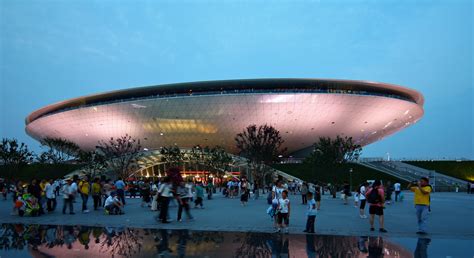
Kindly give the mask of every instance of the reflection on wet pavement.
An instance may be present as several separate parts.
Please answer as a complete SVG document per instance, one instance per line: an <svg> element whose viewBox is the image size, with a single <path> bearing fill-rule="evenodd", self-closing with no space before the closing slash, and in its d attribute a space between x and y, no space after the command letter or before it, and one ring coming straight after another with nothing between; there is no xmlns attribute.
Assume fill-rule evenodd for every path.
<svg viewBox="0 0 474 258"><path fill-rule="evenodd" d="M10 224L2 224L0 231L0 257L130 257L149 257L153 256L170 257L317 257L427 257L430 239L424 238L409 240L416 244L415 251L409 249L386 238L365 236L357 237L350 237L319 235L292 235L260 233L215 232L180 230L152 229L143 229L116 227L102 227ZM467 257L472 256L467 246Z"/></svg>

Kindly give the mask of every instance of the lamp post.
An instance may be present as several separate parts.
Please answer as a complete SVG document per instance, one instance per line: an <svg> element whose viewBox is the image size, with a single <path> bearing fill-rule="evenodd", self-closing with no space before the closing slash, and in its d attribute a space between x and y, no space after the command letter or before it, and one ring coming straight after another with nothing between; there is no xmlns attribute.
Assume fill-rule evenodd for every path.
<svg viewBox="0 0 474 258"><path fill-rule="evenodd" d="M315 160L313 161L312 168L312 173L314 177L315 178L316 178L315 169L317 159L316 158L316 154L313 156L315 156ZM318 148L313 151L314 153L318 152L320 156L321 155L324 153Z"/></svg>
<svg viewBox="0 0 474 258"><path fill-rule="evenodd" d="M352 191L352 175L353 169L351 168L349 169L350 179L350 191Z"/></svg>

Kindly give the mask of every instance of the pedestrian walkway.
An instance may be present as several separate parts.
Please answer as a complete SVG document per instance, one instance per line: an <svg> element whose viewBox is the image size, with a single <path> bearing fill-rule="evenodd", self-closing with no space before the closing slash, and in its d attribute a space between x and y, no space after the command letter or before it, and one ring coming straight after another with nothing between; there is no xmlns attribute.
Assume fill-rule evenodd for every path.
<svg viewBox="0 0 474 258"><path fill-rule="evenodd" d="M128 199L125 209L125 215L105 215L103 210L82 214L80 210L82 204L76 200L75 207L76 215L63 215L60 211L63 202L58 203L58 209L54 213L39 217L21 217L10 215L11 209L11 200L5 201L0 201L0 213L1 223L14 223L64 225L115 226L201 230L270 232L274 231L270 218L266 213L267 206L265 198L257 200L250 199L247 207L242 207L239 199L228 199L217 193L212 200L204 200L204 209L191 209L196 221L186 222L176 222L177 206L170 206L170 216L174 221L169 224L161 224L153 219L158 214L140 206L141 199ZM333 199L327 195L323 195L321 207L316 219L316 234L348 235L374 235L383 234L389 236L416 236L417 225L413 203L413 194L406 192L404 202L387 205L385 218L387 233L369 232L369 224L367 219L361 219L358 214L359 210L352 205L343 205L343 201L339 199ZM432 197L432 211L428 221L430 237L474 238L474 210L472 206L474 196L461 193L434 193ZM306 206L301 205L301 195L290 195L292 208L290 220L290 234L303 234L306 219L305 212Z"/></svg>

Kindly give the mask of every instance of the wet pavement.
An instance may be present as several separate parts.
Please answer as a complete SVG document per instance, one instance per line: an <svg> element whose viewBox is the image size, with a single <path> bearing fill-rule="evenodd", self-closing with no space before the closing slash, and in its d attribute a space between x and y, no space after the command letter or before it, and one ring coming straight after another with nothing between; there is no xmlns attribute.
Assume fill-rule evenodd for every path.
<svg viewBox="0 0 474 258"><path fill-rule="evenodd" d="M438 239L420 238L396 238L376 236L338 236L330 235L265 233L179 230L134 228L42 225L2 224L0 231L0 257L474 257L473 240Z"/></svg>
<svg viewBox="0 0 474 258"><path fill-rule="evenodd" d="M204 209L191 209L195 221L190 222L186 221L181 223L176 222L177 206L172 204L169 211L170 218L176 221L169 224L157 223L154 217L158 214L145 207L140 207L141 199L127 199L127 204L125 208L125 215L117 216L109 216L104 214L103 210L94 211L84 214L80 212L81 201L77 200L75 204L76 215L61 215L62 201L60 200L56 211L41 217L22 217L10 215L12 203L10 199L6 201L0 200L0 223L12 223L54 225L120 226L135 228L157 228L199 230L203 231L248 232L274 232L270 217L266 214L267 204L264 195L258 200L249 200L247 207L242 207L239 199L228 199L217 193L212 200L204 200ZM432 198L432 211L429 216L428 227L429 237L434 238L474 239L474 210L472 205L474 201L474 196L462 193L433 193ZM322 197L321 208L316 217L316 230L318 234L331 235L356 236L365 235L378 236L379 232L370 232L368 219L360 219L359 210L352 205L344 205L341 199L332 199L327 194ZM388 206L385 210L385 227L389 232L382 236L416 238L417 227L412 193L405 192L405 202L399 202ZM301 195L289 195L292 203L292 213L290 221L290 234L302 234L306 221L306 206L301 204ZM93 204L89 200L89 208Z"/></svg>
<svg viewBox="0 0 474 258"><path fill-rule="evenodd" d="M275 234L270 217L264 212L268 206L264 198L249 201L248 206L242 207L238 199L227 199L218 194L213 199L204 201L205 209L192 209L194 221L176 222L176 205L170 208L170 217L175 220L169 224L156 223L154 217L158 213L150 211L148 207L140 207L140 199L127 199L126 214L118 216L105 215L102 209L85 214L80 212L80 201L75 202L76 215L64 215L60 213L61 201L56 212L38 217L22 217L10 215L12 200L0 201L0 223L2 223L0 257L117 257L122 256L145 257L336 257L383 257L415 257L474 257L474 210L472 206L474 195L447 193L435 193L432 197L432 211L429 218L429 234L422 239L416 235L416 222L411 194L407 192L405 201L389 205L385 210L385 220L388 233L370 232L367 219L360 219L355 205L343 205L341 200L323 196L321 207L316 220L316 235L306 235L302 233L305 223L305 206L300 204L300 195L290 195L292 210L289 235Z"/></svg>

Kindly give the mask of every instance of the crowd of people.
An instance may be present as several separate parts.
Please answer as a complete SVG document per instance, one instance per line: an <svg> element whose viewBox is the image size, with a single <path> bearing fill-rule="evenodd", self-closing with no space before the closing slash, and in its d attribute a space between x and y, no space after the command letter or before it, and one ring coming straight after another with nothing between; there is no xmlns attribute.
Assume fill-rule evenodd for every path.
<svg viewBox="0 0 474 258"><path fill-rule="evenodd" d="M58 204L58 199L63 199L62 214L75 214L74 207L74 202L80 202L82 213L89 213L90 198L94 210L103 209L106 215L125 214L126 194L131 198L141 198L141 206L157 212L156 220L162 223L169 223L173 221L169 213L169 205L173 204L178 206L176 220L182 223L183 219L183 211L188 222L194 220L191 211L191 207L194 202L194 208L204 209L204 201L206 193L209 201L218 188L210 181L182 181L177 184L168 177L164 177L157 181L147 180L136 180L125 182L121 177L114 181L102 177L91 179L87 176L80 177L76 175L71 178L67 178L63 180L39 180L34 179L27 183L19 181L9 184L5 180L0 180L0 191L5 200L11 192L13 203L12 213L21 216L39 216L56 211ZM286 182L281 178L272 185L267 186L268 193L267 201L270 206L267 211L271 218L276 231L288 233L288 228L292 209L289 194L301 195L301 204L307 205L307 221L304 232L315 233L316 216L321 206L321 195L328 194L335 198L334 190L339 191L344 204L348 205L348 198L354 194L354 204L359 210L360 219L367 219L366 206L368 206L370 230L374 231L375 217L378 217L380 232L387 232L384 225L384 213L385 205L390 205L392 193L395 192L395 202L403 200L400 182L393 185L388 181L384 186L380 180L376 180L371 183L365 182L358 186L354 193L347 182L340 186L336 186L329 184L316 184L294 181ZM217 185L225 198L233 199L240 197L241 205L245 207L253 194L254 199L259 199L260 192L265 193L265 189L261 189L256 183L250 183L246 177L239 178L233 177L227 181ZM417 234L426 234L427 228L427 220L430 209L430 194L432 189L427 178L421 178L419 182L411 182L407 188L414 192L414 198L417 220L419 227Z"/></svg>
<svg viewBox="0 0 474 258"><path fill-rule="evenodd" d="M170 204L178 206L176 221L183 221L183 210L187 220L192 221L191 207L194 203L194 208L204 209L204 201L206 194L209 201L217 190L211 180L205 181L198 181L192 180L182 181L177 184L167 176L154 181L150 179L125 181L121 178L113 181L102 176L91 179L86 175L81 177L75 175L69 178L54 180L40 180L34 179L29 182L18 181L10 183L0 178L0 190L5 201L10 192L13 203L12 215L27 216L40 216L57 211L58 202L63 199L62 214L75 215L74 203L79 202L81 206L81 213L90 213L89 206L96 210L103 209L106 215L119 215L125 213L126 197L133 198L141 198L141 207L158 212L156 219L162 223L171 223L169 211ZM222 184L221 190L227 198L232 198L240 192L243 206L248 200L250 185L245 179L231 178L228 185ZM236 183L237 188L226 186Z"/></svg>
<svg viewBox="0 0 474 258"><path fill-rule="evenodd" d="M374 180L371 184L364 182L358 186L356 192L353 194L349 185L346 181L340 189L341 196L344 205L348 205L348 197L354 195L355 206L359 209L359 215L361 219L366 219L366 206L368 203L368 207L370 231L375 231L375 217L378 216L379 226L379 231L383 233L388 232L384 225L384 210L386 206L391 204L391 197L395 191L395 202L403 201L403 196L401 186L398 182L392 185L389 181L386 185L382 184L381 180ZM288 197L290 191L287 185L282 180L278 180L273 186L271 192L268 197L268 203L270 206L266 211L271 217L277 232L283 232L288 233L288 229L291 212L291 203ZM407 188L414 193L414 202L418 227L418 231L416 233L422 235L427 234L427 223L429 215L431 211L431 200L430 195L433 190L428 178L423 177L418 181L410 182ZM303 232L310 233L315 233L315 228L316 216L321 205L321 196L324 192L328 192L336 198L335 194L333 195L331 185L308 184L303 182L296 188L302 197L302 204L307 206L306 214L307 218L306 226Z"/></svg>

